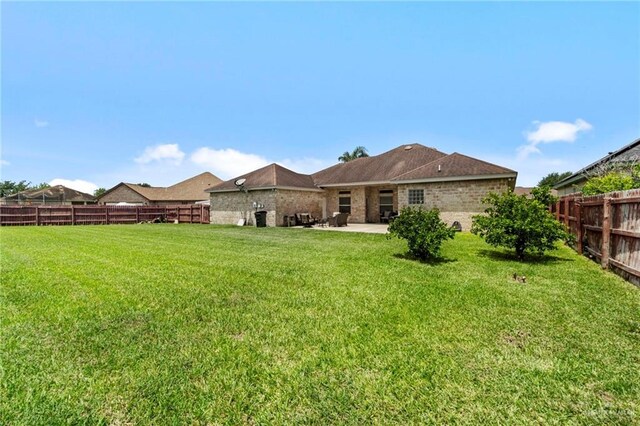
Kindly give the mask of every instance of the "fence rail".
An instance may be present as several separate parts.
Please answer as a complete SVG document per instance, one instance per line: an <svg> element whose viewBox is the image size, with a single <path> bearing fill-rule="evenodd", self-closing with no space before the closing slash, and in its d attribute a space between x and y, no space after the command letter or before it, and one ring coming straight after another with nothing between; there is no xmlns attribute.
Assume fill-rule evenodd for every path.
<svg viewBox="0 0 640 426"><path fill-rule="evenodd" d="M576 238L576 244L575 249L580 253L586 253L600 262L603 268L611 269L636 285L640 285L640 189L616 192L583 198L579 193L562 197L551 209L559 221L563 222Z"/></svg>
<svg viewBox="0 0 640 426"><path fill-rule="evenodd" d="M192 223L209 224L209 206L203 205L148 206L117 206L107 205L73 206L59 205L57 206L0 206L0 226L79 225L124 224L132 224L150 221L162 221L173 222L177 219L179 223Z"/></svg>

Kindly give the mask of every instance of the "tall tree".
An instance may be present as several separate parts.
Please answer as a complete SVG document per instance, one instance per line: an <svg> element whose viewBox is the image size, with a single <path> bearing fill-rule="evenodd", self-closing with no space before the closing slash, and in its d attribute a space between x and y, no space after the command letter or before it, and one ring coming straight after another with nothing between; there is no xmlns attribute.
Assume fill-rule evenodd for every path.
<svg viewBox="0 0 640 426"><path fill-rule="evenodd" d="M538 182L537 187L541 187L545 186L551 188L557 183L569 176L572 175L572 172L568 171L563 173L554 172L550 173L544 177Z"/></svg>
<svg viewBox="0 0 640 426"><path fill-rule="evenodd" d="M30 188L31 183L24 180L17 182L6 180L0 183L0 196L6 196L14 194L20 192L24 191Z"/></svg>
<svg viewBox="0 0 640 426"><path fill-rule="evenodd" d="M357 146L354 150L350 152L346 151L339 157L338 156L338 160L344 163L351 161L358 158L367 157L369 156L366 148L362 146Z"/></svg>
<svg viewBox="0 0 640 426"><path fill-rule="evenodd" d="M41 183L36 185L29 186L31 187L28 189L33 189L37 190L49 188L50 186L48 183L44 182Z"/></svg>
<svg viewBox="0 0 640 426"><path fill-rule="evenodd" d="M102 187L101 187L99 188L98 188L94 191L93 196L97 198L104 194L106 191L106 189Z"/></svg>

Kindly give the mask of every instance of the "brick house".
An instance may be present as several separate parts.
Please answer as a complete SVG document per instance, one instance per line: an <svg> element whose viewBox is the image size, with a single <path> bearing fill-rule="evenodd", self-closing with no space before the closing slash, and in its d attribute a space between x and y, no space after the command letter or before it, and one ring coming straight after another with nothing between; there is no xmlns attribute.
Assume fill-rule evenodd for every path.
<svg viewBox="0 0 640 426"><path fill-rule="evenodd" d="M267 211L267 226L282 226L284 216L304 212L316 217L324 215L323 206L325 195L325 191L317 187L310 175L300 174L276 164L272 164L225 182L207 190L211 197L210 207L212 224L235 224L240 219L244 219L248 223L253 223L253 214L256 210L254 203L264 205L259 209ZM244 179L244 183L241 188L235 183L240 179Z"/></svg>
<svg viewBox="0 0 640 426"><path fill-rule="evenodd" d="M267 226L283 226L285 216L305 212L317 217L327 217L338 211L349 213L349 223L379 223L385 211L398 211L407 206L421 206L425 208L438 208L444 221L448 222L459 221L465 231L471 227L471 216L485 210L481 200L490 192L502 192L514 188L518 172L457 153L449 154L418 144L401 145L380 155L361 158L345 163L340 163L311 175L300 174L274 164L235 178L209 189L211 224L233 224L242 218L252 223L253 203L262 204L267 212ZM240 178L242 183L241 187L235 184Z"/></svg>
<svg viewBox="0 0 640 426"><path fill-rule="evenodd" d="M101 195L98 199L98 204L115 205L113 204L123 203L139 205L163 205L192 204L199 202L208 201L209 197L205 190L221 183L223 181L209 172L205 172L198 175L180 182L168 187L148 187L135 184L121 182Z"/></svg>

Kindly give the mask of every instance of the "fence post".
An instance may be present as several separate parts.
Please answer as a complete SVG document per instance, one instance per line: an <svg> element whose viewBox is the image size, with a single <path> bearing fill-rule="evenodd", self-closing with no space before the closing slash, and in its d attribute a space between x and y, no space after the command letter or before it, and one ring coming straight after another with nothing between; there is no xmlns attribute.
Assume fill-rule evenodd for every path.
<svg viewBox="0 0 640 426"><path fill-rule="evenodd" d="M581 198L576 198L574 204L574 216L576 220L576 239L577 237L576 246L576 250L579 254L583 254L583 238L582 217L582 213Z"/></svg>
<svg viewBox="0 0 640 426"><path fill-rule="evenodd" d="M569 208L570 203L570 199L571 198L567 197L564 200L564 222L565 226L569 229L570 225L570 218L569 220L570 215Z"/></svg>
<svg viewBox="0 0 640 426"><path fill-rule="evenodd" d="M71 208L71 224L73 225L77 224L76 223L75 206L72 205Z"/></svg>
<svg viewBox="0 0 640 426"><path fill-rule="evenodd" d="M105 215L106 223L108 226L110 221L109 218L109 209L107 206L105 209Z"/></svg>
<svg viewBox="0 0 640 426"><path fill-rule="evenodd" d="M610 253L610 235L611 225L610 221L611 197L604 197L603 204L603 212L602 235L601 261L602 268L608 268Z"/></svg>
<svg viewBox="0 0 640 426"><path fill-rule="evenodd" d="M556 220L559 221L560 221L560 208L561 202L559 199L556 203Z"/></svg>
<svg viewBox="0 0 640 426"><path fill-rule="evenodd" d="M204 205L200 205L200 223L202 224L206 223L204 221Z"/></svg>
<svg viewBox="0 0 640 426"><path fill-rule="evenodd" d="M139 206L136 206L136 223L140 223L140 219L139 210L140 210Z"/></svg>
<svg viewBox="0 0 640 426"><path fill-rule="evenodd" d="M39 226L40 224L40 210L38 206L35 207L35 212L36 226Z"/></svg>

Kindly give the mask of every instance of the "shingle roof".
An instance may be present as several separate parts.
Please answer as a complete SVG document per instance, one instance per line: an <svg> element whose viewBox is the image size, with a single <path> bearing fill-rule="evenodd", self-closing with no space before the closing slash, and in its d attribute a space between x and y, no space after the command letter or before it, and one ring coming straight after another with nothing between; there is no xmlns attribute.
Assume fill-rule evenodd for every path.
<svg viewBox="0 0 640 426"><path fill-rule="evenodd" d="M312 175L317 185L321 186L365 182L388 182L394 178L447 155L435 149L418 144L406 144L376 156L360 158L346 163L341 163L320 171Z"/></svg>
<svg viewBox="0 0 640 426"><path fill-rule="evenodd" d="M4 197L6 200L29 199L42 199L43 197L48 200L55 200L75 202L91 202L95 201L95 197L89 194L85 193L60 185L56 185L48 188L33 190L28 190L15 194Z"/></svg>
<svg viewBox="0 0 640 426"><path fill-rule="evenodd" d="M107 193L119 186L124 185L131 189L150 201L195 201L209 199L205 191L210 188L222 182L219 178L209 172L205 172L180 182L168 187L147 187L136 184L126 183L121 183L112 188Z"/></svg>
<svg viewBox="0 0 640 426"><path fill-rule="evenodd" d="M483 161L457 153L448 155L432 148L426 147L420 144L403 145L380 155L362 158L333 166L312 175L318 186L341 185L370 182L384 182L477 176L503 174L515 174L515 171Z"/></svg>
<svg viewBox="0 0 640 426"><path fill-rule="evenodd" d="M464 177L475 177L487 175L516 174L516 172L512 170L454 152L451 154L443 157L393 178L392 181L408 181L426 179Z"/></svg>
<svg viewBox="0 0 640 426"><path fill-rule="evenodd" d="M234 182L238 179L245 179L244 187L248 190L267 188L287 188L310 189L318 189L311 176L297 173L277 164L274 163L246 174L233 178L207 190L207 192L221 192L238 189Z"/></svg>
<svg viewBox="0 0 640 426"><path fill-rule="evenodd" d="M457 153L447 154L420 144L403 145L379 155L361 158L345 163L341 163L320 171L312 175L298 174L275 163L224 182L208 190L207 192L224 192L238 189L234 182L238 179L245 179L244 187L249 190L253 189L282 187L312 189L317 189L328 186L380 183L427 180L442 178L446 179L483 177L484 176L507 175L515 177L517 173L512 170Z"/></svg>

